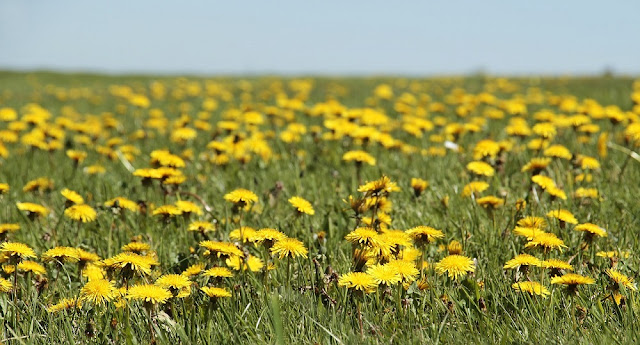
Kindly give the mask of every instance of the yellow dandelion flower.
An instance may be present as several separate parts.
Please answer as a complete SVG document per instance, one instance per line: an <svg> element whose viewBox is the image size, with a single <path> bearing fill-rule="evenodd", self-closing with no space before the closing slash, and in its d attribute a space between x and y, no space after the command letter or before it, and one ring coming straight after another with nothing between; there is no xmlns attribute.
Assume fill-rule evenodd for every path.
<svg viewBox="0 0 640 345"><path fill-rule="evenodd" d="M420 178L412 178L410 182L411 187L414 191L414 196L419 197L429 185L428 181L424 180Z"/></svg>
<svg viewBox="0 0 640 345"><path fill-rule="evenodd" d="M629 277L617 270L612 268L613 269L609 269L605 270L605 273L610 277L612 281L633 291L637 291L637 287L632 278Z"/></svg>
<svg viewBox="0 0 640 345"><path fill-rule="evenodd" d="M410 247L412 244L412 240L411 236L404 231L400 230L394 230L384 229L381 234L378 235L378 240L389 244L393 247L395 252L398 246L406 247Z"/></svg>
<svg viewBox="0 0 640 345"><path fill-rule="evenodd" d="M14 232L20 229L20 225L19 224L11 223L3 223L1 224L0 225L0 235L12 232Z"/></svg>
<svg viewBox="0 0 640 345"><path fill-rule="evenodd" d="M13 288L13 286L11 282L3 278L0 278L0 292L5 293L10 292Z"/></svg>
<svg viewBox="0 0 640 345"><path fill-rule="evenodd" d="M126 198L122 197L116 197L105 202L104 204L105 206L117 209L125 209L134 212L139 212L140 208L138 204L135 202Z"/></svg>
<svg viewBox="0 0 640 345"><path fill-rule="evenodd" d="M610 296L610 297L616 304L617 305L621 305L621 304L625 299L625 297L623 295L616 291L614 291Z"/></svg>
<svg viewBox="0 0 640 345"><path fill-rule="evenodd" d="M517 212L519 212L524 211L527 205L527 201L521 198L518 198L515 203L515 208Z"/></svg>
<svg viewBox="0 0 640 345"><path fill-rule="evenodd" d="M214 287L204 286L206 287L201 287L200 290L209 297L213 299L213 298L217 299L218 298L227 298L232 296L230 292L224 288Z"/></svg>
<svg viewBox="0 0 640 345"><path fill-rule="evenodd" d="M142 168L144 169L136 169L132 174L137 177L140 177L144 180L158 179L162 179L164 177L163 176L162 172L156 169Z"/></svg>
<svg viewBox="0 0 640 345"><path fill-rule="evenodd" d="M571 152L565 147L561 145L552 145L545 149L543 154L548 157L562 158L563 159L569 160L573 157L572 156Z"/></svg>
<svg viewBox="0 0 640 345"><path fill-rule="evenodd" d="M107 171L106 170L103 166L99 165L92 165L84 168L84 172L90 175L103 174Z"/></svg>
<svg viewBox="0 0 640 345"><path fill-rule="evenodd" d="M48 306L46 310L50 313L56 313L62 311L73 309L80 309L81 307L81 301L77 298L65 298L61 300L56 304Z"/></svg>
<svg viewBox="0 0 640 345"><path fill-rule="evenodd" d="M225 242L221 242L206 240L207 241L202 241L198 244L211 252L215 252L219 258L223 256L226 257L233 255L240 256L244 256L243 252L239 249L232 243Z"/></svg>
<svg viewBox="0 0 640 345"><path fill-rule="evenodd" d="M541 138L537 138L528 142L527 147L532 150L539 151L549 146L549 141L545 139Z"/></svg>
<svg viewBox="0 0 640 345"><path fill-rule="evenodd" d="M385 264L386 265L381 265L377 264L379 265L374 265L368 268L366 272L368 274L372 277L376 284L390 286L399 283L402 279L401 275L397 271L393 266Z"/></svg>
<svg viewBox="0 0 640 345"><path fill-rule="evenodd" d="M370 227L373 227L375 223L379 224L382 229L386 228L390 225L392 220L390 216L387 214L383 212L377 212L375 218L371 217L362 217L361 222Z"/></svg>
<svg viewBox="0 0 640 345"><path fill-rule="evenodd" d="M235 229L229 233L229 239L237 241L248 242L253 242L257 233L258 232L254 229L246 226L242 226L241 228Z"/></svg>
<svg viewBox="0 0 640 345"><path fill-rule="evenodd" d="M546 216L551 218L555 218L562 222L568 223L571 224L578 224L578 221L570 211L563 209L558 209L556 210L552 210L547 213Z"/></svg>
<svg viewBox="0 0 640 345"><path fill-rule="evenodd" d="M517 225L523 227L530 227L539 229L543 229L547 227L548 224L544 218L540 217L531 216L527 216L522 219L518 220Z"/></svg>
<svg viewBox="0 0 640 345"><path fill-rule="evenodd" d="M365 163L372 166L376 166L376 159L368 153L364 151L360 150L355 150L353 151L349 151L344 154L342 158L343 161L348 162L353 161L360 164Z"/></svg>
<svg viewBox="0 0 640 345"><path fill-rule="evenodd" d="M203 213L202 209L199 206L192 202L188 201L181 200L175 202L175 206L180 210L182 214L191 214L202 215Z"/></svg>
<svg viewBox="0 0 640 345"><path fill-rule="evenodd" d="M91 222L95 220L97 216L96 212L93 208L88 205L82 204L78 204L72 206L68 208L64 211L64 215L70 219L84 223Z"/></svg>
<svg viewBox="0 0 640 345"><path fill-rule="evenodd" d="M183 275L187 277L190 277L198 275L206 268L205 264L201 263L197 263L195 264L190 266L183 271L182 274Z"/></svg>
<svg viewBox="0 0 640 345"><path fill-rule="evenodd" d="M302 242L296 239L292 238L286 238L278 240L274 244L270 250L272 254L277 254L281 260L285 257L294 257L300 256L306 258L308 251Z"/></svg>
<svg viewBox="0 0 640 345"><path fill-rule="evenodd" d="M592 174L586 173L579 173L581 174L577 174L574 179L576 183L577 182L592 182L593 178Z"/></svg>
<svg viewBox="0 0 640 345"><path fill-rule="evenodd" d="M506 262L503 268L506 269L510 269L517 268L521 266L535 266L539 267L543 264L541 260L531 255L527 254L519 254L514 258Z"/></svg>
<svg viewBox="0 0 640 345"><path fill-rule="evenodd" d="M521 171L524 172L532 171L535 175L536 174L545 169L551 162L551 158L532 158L531 160L522 167Z"/></svg>
<svg viewBox="0 0 640 345"><path fill-rule="evenodd" d="M489 184L487 182L481 181L473 181L464 186L463 190L462 191L462 196L464 197L468 197L474 194L482 193L483 192L489 188Z"/></svg>
<svg viewBox="0 0 640 345"><path fill-rule="evenodd" d="M170 176L164 179L162 182L163 185L179 185L185 182L187 178L186 176L182 175L178 175L174 176Z"/></svg>
<svg viewBox="0 0 640 345"><path fill-rule="evenodd" d="M577 162L582 170L596 170L600 169L600 164L596 158L591 157L582 155L578 155L577 158Z"/></svg>
<svg viewBox="0 0 640 345"><path fill-rule="evenodd" d="M251 191L246 189L241 188L233 191L224 195L224 200L225 200L240 206L249 205L253 203L258 201L258 196Z"/></svg>
<svg viewBox="0 0 640 345"><path fill-rule="evenodd" d="M35 258L36 256L35 251L25 244L17 242L3 242L0 246L0 253L4 254L4 256L12 258L16 258L19 260L27 258Z"/></svg>
<svg viewBox="0 0 640 345"><path fill-rule="evenodd" d="M444 238L444 233L440 230L438 230L428 226L416 226L405 231L417 244L422 245L430 243L435 242L435 240Z"/></svg>
<svg viewBox="0 0 640 345"><path fill-rule="evenodd" d="M4 108L0 108L0 120L6 122L11 121L15 121L18 117L18 113L15 109L7 107L2 107Z"/></svg>
<svg viewBox="0 0 640 345"><path fill-rule="evenodd" d="M608 142L608 133L606 132L602 132L598 138L597 145L598 153L601 158L606 158L608 155L607 140Z"/></svg>
<svg viewBox="0 0 640 345"><path fill-rule="evenodd" d="M141 284L139 285L135 285L129 288L127 292L126 298L132 300L139 300L151 304L164 304L168 299L172 297L171 292L167 289L156 285L150 284Z"/></svg>
<svg viewBox="0 0 640 345"><path fill-rule="evenodd" d="M204 233L212 232L216 230L216 226L212 222L202 221L194 221L189 224L187 229L188 231Z"/></svg>
<svg viewBox="0 0 640 345"><path fill-rule="evenodd" d="M106 276L105 271L99 266L95 264L89 264L85 266L85 267L82 271L82 276L86 278L87 278L88 281L99 279L104 279Z"/></svg>
<svg viewBox="0 0 640 345"><path fill-rule="evenodd" d="M606 230L595 224L589 223L584 223L575 226L574 230L579 231L581 231L589 234L592 236L594 235L600 237L607 237L607 233Z"/></svg>
<svg viewBox="0 0 640 345"><path fill-rule="evenodd" d="M158 262L153 257L140 255L132 252L125 252L104 260L103 261L104 266L114 269L118 269L127 273L136 273L139 275L150 274L152 266L158 265Z"/></svg>
<svg viewBox="0 0 640 345"><path fill-rule="evenodd" d="M68 157L77 163L81 163L86 159L87 155L87 153L83 151L77 150L67 150L66 153L67 157Z"/></svg>
<svg viewBox="0 0 640 345"><path fill-rule="evenodd" d="M81 196L76 192L66 188L61 191L61 195L66 198L69 202L76 204L83 204L84 200L82 196Z"/></svg>
<svg viewBox="0 0 640 345"><path fill-rule="evenodd" d="M550 233L545 233L543 232L533 237L525 246L525 248L533 248L540 247L544 249L545 251L553 249L557 249L562 251L562 249L568 247L564 243L564 241L559 238L554 234Z"/></svg>
<svg viewBox="0 0 640 345"><path fill-rule="evenodd" d="M184 143L191 140L195 139L197 136L197 132L195 129L187 127L184 127L175 129L171 132L170 140L173 142L180 143Z"/></svg>
<svg viewBox="0 0 640 345"><path fill-rule="evenodd" d="M383 196L388 194L392 192L396 192L400 190L396 183L391 181L389 177L383 175L380 179L373 181L368 182L363 185L359 186L358 191L364 193L368 196Z"/></svg>
<svg viewBox="0 0 640 345"><path fill-rule="evenodd" d="M186 166L184 160L178 156L173 154L166 150L156 150L151 152L150 156L151 158L151 164L156 164L161 166L177 168L182 168Z"/></svg>
<svg viewBox="0 0 640 345"><path fill-rule="evenodd" d="M487 196L476 199L476 203L484 208L491 209L495 209L500 207L504 205L505 202L504 199L496 197L492 195L488 195L490 196Z"/></svg>
<svg viewBox="0 0 640 345"><path fill-rule="evenodd" d="M556 187L556 183L550 178L546 176L542 175L535 175L531 177L531 180L543 189L547 189Z"/></svg>
<svg viewBox="0 0 640 345"><path fill-rule="evenodd" d="M366 247L365 246L363 250L367 257L367 258L371 259L375 258L387 260L391 258L392 250L397 249L392 247L392 244L383 240L383 237L379 236L377 241L373 242L370 246Z"/></svg>
<svg viewBox="0 0 640 345"><path fill-rule="evenodd" d="M105 279L95 279L91 280L83 286L80 292L80 300L95 305L103 305L112 300L116 297L116 289L114 285L109 281Z"/></svg>
<svg viewBox="0 0 640 345"><path fill-rule="evenodd" d="M578 131L579 133L583 133L588 135L592 135L598 133L600 130L600 126L590 123L586 123L579 126Z"/></svg>
<svg viewBox="0 0 640 345"><path fill-rule="evenodd" d="M548 259L541 262L541 266L544 268L556 270L567 270L571 271L573 270L573 266L567 262L559 259L550 258L552 259Z"/></svg>
<svg viewBox="0 0 640 345"><path fill-rule="evenodd" d="M556 134L556 128L553 123L547 122L541 122L536 124L532 127L532 131L537 135L541 137L546 139L550 139L554 137Z"/></svg>
<svg viewBox="0 0 640 345"><path fill-rule="evenodd" d="M33 203L25 202L19 202L16 204L18 209L22 211L26 211L30 217L40 216L44 216L48 214L49 210L45 207L41 205Z"/></svg>
<svg viewBox="0 0 640 345"><path fill-rule="evenodd" d="M224 267L212 267L212 268L205 270L203 273L204 276L214 278L225 278L232 277L233 275L231 271L228 268Z"/></svg>
<svg viewBox="0 0 640 345"><path fill-rule="evenodd" d="M24 193L25 192L31 192L35 191L44 192L48 191L53 190L54 186L54 182L50 179L45 177L41 177L31 181L27 182L23 188Z"/></svg>
<svg viewBox="0 0 640 345"><path fill-rule="evenodd" d="M375 229L368 227L359 227L349 233L345 237L345 239L353 244L363 245L361 246L365 247L371 247L379 242L378 233Z"/></svg>
<svg viewBox="0 0 640 345"><path fill-rule="evenodd" d="M159 215L165 217L171 217L179 215L183 214L182 213L182 211L177 206L173 205L163 205L153 210L152 214L155 216L155 215Z"/></svg>
<svg viewBox="0 0 640 345"><path fill-rule="evenodd" d="M569 290L568 291L572 293L575 293L577 289L577 286L581 285L594 284L595 280L592 278L573 273L568 273L562 276L558 276L551 278L551 284L557 284L566 285Z"/></svg>
<svg viewBox="0 0 640 345"><path fill-rule="evenodd" d="M19 263L18 263L16 267L18 271L26 272L30 272L35 274L38 275L42 275L46 274L46 270L45 267L34 261L24 260Z"/></svg>
<svg viewBox="0 0 640 345"><path fill-rule="evenodd" d="M225 260L226 265L235 270L241 270L241 266L243 271L248 270L252 272L259 272L264 267L264 263L261 259L257 257L249 254L246 258L242 258L237 256L231 256Z"/></svg>
<svg viewBox="0 0 640 345"><path fill-rule="evenodd" d="M549 188L546 190L551 196L564 200L568 199L567 198L566 193L561 189L557 187L554 186Z"/></svg>
<svg viewBox="0 0 640 345"><path fill-rule="evenodd" d="M515 228L512 231L515 235L522 236L527 238L527 240L531 240L535 237L541 234L545 234L545 231L540 229L536 227L529 227L519 226Z"/></svg>
<svg viewBox="0 0 640 345"><path fill-rule="evenodd" d="M532 295L536 295L541 296L545 299L550 294L549 290L541 284L537 282L531 281L525 282L520 282L512 284L512 288L517 291L526 292Z"/></svg>
<svg viewBox="0 0 640 345"><path fill-rule="evenodd" d="M501 149L499 143L489 139L484 139L486 140L481 140L477 142L473 150L473 160L479 160L485 157L496 157L498 153L499 153Z"/></svg>
<svg viewBox="0 0 640 345"><path fill-rule="evenodd" d="M360 291L364 293L370 293L376 290L377 284L374 278L370 274L362 272L350 272L340 276L338 281L338 285L346 287L351 290Z"/></svg>
<svg viewBox="0 0 640 345"><path fill-rule="evenodd" d="M282 239L287 237L285 234L275 229L267 228L263 228L256 232L252 241L260 244L264 244L270 248L274 242Z"/></svg>
<svg viewBox="0 0 640 345"><path fill-rule="evenodd" d="M475 265L473 260L465 256L459 255L449 255L438 262L435 266L436 271L441 275L447 273L450 278L457 279L465 275L469 272L475 272Z"/></svg>
<svg viewBox="0 0 640 345"><path fill-rule="evenodd" d="M72 262L74 263L79 261L79 254L77 249L72 247L66 247L60 246L48 250L42 254L42 260L45 262L50 262L54 261L63 262Z"/></svg>
<svg viewBox="0 0 640 345"><path fill-rule="evenodd" d="M314 215L315 211L312 206L310 202L300 197L296 196L292 197L288 200L288 201L292 206L296 208L297 212L306 214L310 215Z"/></svg>
<svg viewBox="0 0 640 345"><path fill-rule="evenodd" d="M121 247L122 252L131 252L139 254L150 251L151 247L149 244L142 242L131 242L127 244L126 244Z"/></svg>
<svg viewBox="0 0 640 345"><path fill-rule="evenodd" d="M595 188L587 188L581 187L577 189L576 189L574 193L574 197L577 198L584 198L582 199L590 198L594 199L598 198L599 194L598 190Z"/></svg>
<svg viewBox="0 0 640 345"><path fill-rule="evenodd" d="M481 176L485 176L489 177L494 176L495 172L495 169L489 164L485 162L481 161L475 161L471 162L466 165L466 169L474 174Z"/></svg>
<svg viewBox="0 0 640 345"><path fill-rule="evenodd" d="M630 256L630 252L626 251L600 251L596 253L596 256L606 258L627 258Z"/></svg>
<svg viewBox="0 0 640 345"><path fill-rule="evenodd" d="M191 291L191 287L192 283L187 276L178 274L167 274L160 277L156 280L155 284L161 287L168 289L172 294L175 297L183 298L188 296Z"/></svg>
<svg viewBox="0 0 640 345"><path fill-rule="evenodd" d="M447 250L449 255L458 255L462 254L463 248L462 250L462 245L459 241L453 240L447 245Z"/></svg>
<svg viewBox="0 0 640 345"><path fill-rule="evenodd" d="M168 178L174 177L183 176L183 173L179 170L175 168L169 167L160 167L156 169L155 170L159 173L161 180L162 178L165 182Z"/></svg>

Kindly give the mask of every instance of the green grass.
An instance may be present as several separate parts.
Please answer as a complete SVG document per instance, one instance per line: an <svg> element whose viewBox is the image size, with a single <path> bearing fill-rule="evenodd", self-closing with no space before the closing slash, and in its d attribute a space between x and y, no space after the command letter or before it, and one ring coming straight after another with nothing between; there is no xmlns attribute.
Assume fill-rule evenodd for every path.
<svg viewBox="0 0 640 345"><path fill-rule="evenodd" d="M626 302L619 306L606 299L612 284L604 272L612 263L595 255L595 251L624 250L632 254L618 263L618 268L631 277L638 277L640 164L621 151L610 148L607 157L599 157L597 146L598 132L585 144L578 143L578 134L570 128L560 129L552 143L565 145L572 153L597 157L601 165L590 183L575 182L576 169L570 161L555 159L546 171L570 198L553 201L539 190L540 202L531 194L530 174L519 171L537 152L524 148L529 139L515 141L513 150L505 154L503 168L486 180L491 187L483 194L504 197L505 206L490 213L459 193L474 177L464 168L472 159L473 145L481 139L507 140L504 129L512 115L486 122L478 133L465 133L456 141L464 150L435 156L404 152L374 143L363 145L347 137L332 141L313 138L311 126L323 126L326 116L310 116L306 110L291 110L292 116L309 130L298 143L285 143L278 138L290 120L259 125L274 155L268 162L255 155L246 165L232 159L228 165L218 166L200 158L210 140L224 138L214 127L231 109L259 109L277 105L276 93L294 96L289 79L275 77L223 78L77 75L0 72L0 106L19 110L33 102L52 113L49 125L68 115L71 106L78 115L74 122L110 112L120 125L102 130L92 147L77 143L73 129L65 130L64 149L47 152L7 141L8 156L0 161L0 180L12 188L2 197L1 223L19 223L21 229L8 237L32 246L39 255L56 246L80 247L107 258L120 253L120 247L139 234L157 254L160 264L150 276L136 280L151 282L161 274L179 273L191 264L204 261L197 237L185 230L191 219L217 220L219 226L209 239L228 240L228 233L240 225L232 221L230 204L222 196L235 188L249 188L261 198L256 207L242 218L242 224L255 228L275 228L306 243L309 258L293 258L290 281L286 281L286 260L271 259L277 266L266 279L264 272L238 272L221 284L234 295L213 306L195 286L190 297L173 300L153 310L151 320L142 305L133 301L118 309L114 303L93 307L87 303L80 309L48 314L46 307L64 298L77 298L84 282L75 264L44 264L48 273L41 278L19 273L17 293L0 293L1 342L6 343L49 343L148 344L153 336L160 344L269 343L279 344L478 343L635 343L640 342L637 318L640 307L637 292L621 290ZM388 197L393 203L391 228L405 230L422 224L444 231L445 238L427 247L425 260L433 265L448 254L438 247L456 239L463 244L463 254L477 260L475 273L455 282L428 269L425 274L430 287L422 291L415 285L359 296L338 285L331 273L343 274L353 270L352 247L343 237L357 225L345 199L356 194L360 183L380 178L384 173L402 188ZM608 230L608 237L595 239L588 249L582 250L583 235L550 219L549 230L563 239L568 249L547 255L572 261L576 272L596 279L596 284L579 287L579 296L568 296L564 288L549 285L550 277L533 268L530 279L543 282L552 294L546 299L513 291L514 273L502 269L505 262L524 251L524 240L510 233L520 216L542 216L558 206L570 210L581 223L592 222ZM118 216L102 203L117 196L143 201L149 208L177 201L177 194L165 194L155 181L152 187L144 187L119 159L111 160L95 150L115 136L141 150L130 163L136 168L149 167L149 152L163 148L177 154L191 148L195 155L182 170L188 178L180 190L200 196L213 210L197 218L176 217L167 222L150 214L126 212ZM387 78L316 78L304 104L309 109L331 97L350 108L365 107L376 86L386 82L394 88L394 100L377 102L377 106L393 120L403 119L394 109L395 99L406 92L418 97L427 93L433 102L444 102L456 87L477 95L496 79L477 76L465 78L411 79ZM579 102L591 98L603 106L614 105L631 112L632 78L529 78L509 79L519 87L516 92L493 91L498 99L510 99L535 87L550 95L575 96ZM226 99L218 93L210 95L220 104L207 121L213 127L185 145L170 141L171 126L165 133L144 127L151 108L162 109L170 124L184 114L197 120L204 98L203 92L187 94L188 82L203 88L213 82L234 97ZM99 212L96 221L79 225L63 215L65 201L59 193L64 187L78 192ZM151 99L150 109L140 109L109 93L110 85L130 85L135 92L149 95L152 82L164 83L168 92L164 99ZM380 128L405 143L422 150L443 145L429 140L430 135L444 132L438 125L418 139L397 127ZM363 166L359 182L354 165L341 161L344 152L362 148L377 158L377 166ZM592 119L613 143L639 151L623 141L624 124L613 125L608 119ZM444 112L427 115L433 122L436 115L463 124L482 114L487 105L479 104L464 118L455 115L455 105L447 104ZM52 211L47 217L32 221L14 205L22 201L41 203ZM295 194L311 201L316 211L315 216L297 216L287 200ZM38 177L49 177L56 183L53 191L42 193L22 192L23 185ZM524 117L532 127L537 110L571 115L547 103L528 105ZM584 202L571 196L581 186L597 188L602 198ZM427 179L430 185L422 196L415 198L409 184L412 177ZM66 149L86 150L88 157L77 168L65 154ZM90 176L82 170L93 163L105 166L106 174ZM270 203L269 192L280 180L285 189ZM148 138L134 140L128 138L137 129L146 129ZM528 199L527 208L518 214L514 205L518 198ZM264 260L264 252L247 244L244 249ZM201 205L197 199L182 193L181 197ZM60 97L74 89L79 97ZM250 83L251 89L242 90L241 79ZM0 131L9 128L10 122L0 122ZM200 286L206 284L201 276L193 280ZM325 241L313 236L324 230ZM191 104L191 109L180 111L181 104ZM440 201L448 195L448 208ZM540 251L526 251L542 258ZM14 274L3 275L12 282Z"/></svg>

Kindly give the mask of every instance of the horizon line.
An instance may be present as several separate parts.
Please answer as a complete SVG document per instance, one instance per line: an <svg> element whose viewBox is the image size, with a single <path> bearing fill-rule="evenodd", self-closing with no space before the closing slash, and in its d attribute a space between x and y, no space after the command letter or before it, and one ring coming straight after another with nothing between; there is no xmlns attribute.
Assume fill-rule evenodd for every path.
<svg viewBox="0 0 640 345"><path fill-rule="evenodd" d="M426 73L404 72L329 72L307 71L257 71L201 72L185 70L181 71L176 70L168 71L126 70L115 70L95 68L53 68L49 67L27 68L0 66L0 73L14 73L19 74L42 73L66 75L75 75L117 77L133 76L138 77L168 77L217 78L244 77L250 78L269 77L298 78L408 78L416 79L470 77L519 78L583 78L604 77L627 78L633 79L640 78L640 72L620 72L605 69L599 72L565 72L559 73L537 72L494 73L480 69L473 71L458 73Z"/></svg>

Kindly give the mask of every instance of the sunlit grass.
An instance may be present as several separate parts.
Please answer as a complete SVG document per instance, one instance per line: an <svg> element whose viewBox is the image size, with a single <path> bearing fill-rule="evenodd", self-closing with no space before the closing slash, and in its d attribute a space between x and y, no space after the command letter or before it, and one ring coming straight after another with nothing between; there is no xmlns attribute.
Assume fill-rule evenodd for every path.
<svg viewBox="0 0 640 345"><path fill-rule="evenodd" d="M636 342L638 243L640 164L640 84L624 78L505 79L480 77L425 79L166 78L4 73L0 73L0 200L2 204L0 306L3 343L428 343L457 343Z"/></svg>

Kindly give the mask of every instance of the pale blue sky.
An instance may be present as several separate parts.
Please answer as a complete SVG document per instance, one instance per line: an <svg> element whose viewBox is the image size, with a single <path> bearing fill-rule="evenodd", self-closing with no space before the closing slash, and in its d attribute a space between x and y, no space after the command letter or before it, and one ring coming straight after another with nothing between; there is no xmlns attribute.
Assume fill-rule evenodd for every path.
<svg viewBox="0 0 640 345"><path fill-rule="evenodd" d="M0 0L0 69L44 69L111 72L238 74L407 74L412 75L459 74L483 71L496 74L598 74L608 66L618 73L640 74L640 1L524 1L352 1L184 1L138 0L86 1Z"/></svg>

